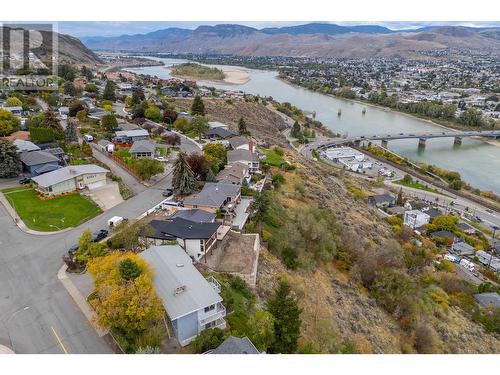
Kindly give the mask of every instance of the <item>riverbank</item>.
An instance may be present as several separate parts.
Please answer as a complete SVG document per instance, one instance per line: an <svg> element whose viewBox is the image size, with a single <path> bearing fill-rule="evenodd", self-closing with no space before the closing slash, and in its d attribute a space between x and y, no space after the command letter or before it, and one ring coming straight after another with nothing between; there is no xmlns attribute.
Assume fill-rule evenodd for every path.
<svg viewBox="0 0 500 375"><path fill-rule="evenodd" d="M335 99L342 100L346 102L356 103L362 105L375 108L387 112L405 116L409 118L421 121L433 126L439 127L448 131L470 131L475 129L457 126L452 126L452 124L446 125L440 123L432 120L431 119L400 111L359 99L352 99L339 96L329 93L324 93L307 88L290 82L278 76L276 78L285 83L291 86L327 96ZM478 139L488 144L496 147L500 147L500 141L484 138L478 137ZM367 115L369 114L367 111Z"/></svg>

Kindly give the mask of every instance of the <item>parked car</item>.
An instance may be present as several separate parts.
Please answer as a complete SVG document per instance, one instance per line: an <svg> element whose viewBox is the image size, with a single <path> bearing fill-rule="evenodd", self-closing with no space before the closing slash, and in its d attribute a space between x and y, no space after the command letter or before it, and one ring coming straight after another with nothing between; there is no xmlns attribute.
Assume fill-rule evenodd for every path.
<svg viewBox="0 0 500 375"><path fill-rule="evenodd" d="M123 217L119 216L114 216L108 220L108 226L112 227L116 227L117 226L125 220Z"/></svg>
<svg viewBox="0 0 500 375"><path fill-rule="evenodd" d="M165 197L170 197L173 193L173 189L165 189L167 190L163 191L162 195Z"/></svg>
<svg viewBox="0 0 500 375"><path fill-rule="evenodd" d="M31 179L27 177L23 177L25 178L21 178L19 181L19 184L23 185L26 184L30 183Z"/></svg>
<svg viewBox="0 0 500 375"><path fill-rule="evenodd" d="M88 134L84 134L83 139L84 137L85 141L90 142L92 142L94 139L92 135Z"/></svg>
<svg viewBox="0 0 500 375"><path fill-rule="evenodd" d="M98 242L102 240L108 236L108 230L102 229L92 233L92 242Z"/></svg>
<svg viewBox="0 0 500 375"><path fill-rule="evenodd" d="M485 210L487 213L493 214L493 210L492 210L488 208Z"/></svg>
<svg viewBox="0 0 500 375"><path fill-rule="evenodd" d="M155 160L163 162L167 160L166 159L164 156L158 156L154 158Z"/></svg>
<svg viewBox="0 0 500 375"><path fill-rule="evenodd" d="M78 244L75 244L71 246L68 250L68 254L71 256L78 250L79 246Z"/></svg>

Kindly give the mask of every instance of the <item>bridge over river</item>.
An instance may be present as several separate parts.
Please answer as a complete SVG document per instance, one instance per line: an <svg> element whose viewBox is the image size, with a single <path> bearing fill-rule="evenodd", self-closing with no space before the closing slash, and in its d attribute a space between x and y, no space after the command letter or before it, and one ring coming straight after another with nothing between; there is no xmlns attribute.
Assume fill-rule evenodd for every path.
<svg viewBox="0 0 500 375"><path fill-rule="evenodd" d="M463 138L470 137L500 138L500 130L492 130L490 131L446 131L435 133L409 133L387 134L378 134L371 135L332 139L327 141L316 142L308 148L325 149L331 147L347 144L353 144L358 145L364 141L381 141L383 147L387 147L389 140L413 139L414 138L419 140L418 144L420 148L425 146L427 139L438 138L454 138L454 144L461 144Z"/></svg>

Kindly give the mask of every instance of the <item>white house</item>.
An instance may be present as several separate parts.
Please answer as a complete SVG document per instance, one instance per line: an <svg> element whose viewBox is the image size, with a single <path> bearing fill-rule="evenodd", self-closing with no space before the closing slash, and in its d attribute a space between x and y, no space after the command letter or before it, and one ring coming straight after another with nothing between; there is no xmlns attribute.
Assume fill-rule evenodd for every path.
<svg viewBox="0 0 500 375"><path fill-rule="evenodd" d="M153 284L159 297L162 299L165 310L172 324L174 335L182 346L188 345L193 340L204 330L212 328L218 328L225 329L226 325L225 319L226 313L222 298L219 293L221 292L220 284L212 277L205 279L199 271L193 266L191 258L187 255L179 245L169 245L165 246L153 246L139 255L150 264L154 270Z"/></svg>
<svg viewBox="0 0 500 375"><path fill-rule="evenodd" d="M228 139L229 143L234 150L245 150L253 152L254 150L254 146L252 141L247 138L240 136L236 136Z"/></svg>
<svg viewBox="0 0 500 375"><path fill-rule="evenodd" d="M83 189L87 188L91 190L102 186L106 185L106 173L110 171L98 166L90 164L91 165L81 165L69 166L52 171L32 178L32 180L35 184L35 189L42 194L47 195L56 195Z"/></svg>
<svg viewBox="0 0 500 375"><path fill-rule="evenodd" d="M413 229L417 228L429 223L430 219L429 215L419 210L409 210L411 211L406 211L404 214L404 225L405 225Z"/></svg>
<svg viewBox="0 0 500 375"><path fill-rule="evenodd" d="M255 153L245 149L236 149L227 152L227 162L229 166L236 163L241 163L246 164L249 168L250 173L254 173L259 171L260 163L258 155Z"/></svg>

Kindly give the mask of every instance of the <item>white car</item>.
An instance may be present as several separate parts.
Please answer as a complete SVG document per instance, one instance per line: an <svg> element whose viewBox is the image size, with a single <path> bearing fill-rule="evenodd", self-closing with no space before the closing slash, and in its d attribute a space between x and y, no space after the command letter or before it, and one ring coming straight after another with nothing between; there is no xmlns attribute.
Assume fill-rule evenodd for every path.
<svg viewBox="0 0 500 375"><path fill-rule="evenodd" d="M154 159L158 161L165 162L166 160L166 158L162 156L158 156L154 158Z"/></svg>
<svg viewBox="0 0 500 375"><path fill-rule="evenodd" d="M84 141L91 142L94 140L94 139L92 135L88 134L84 134L83 137L86 140Z"/></svg>

